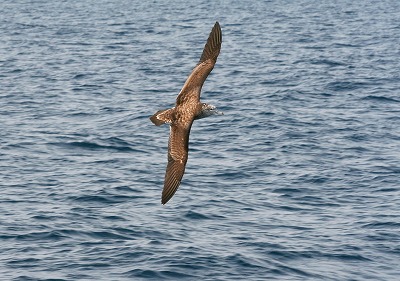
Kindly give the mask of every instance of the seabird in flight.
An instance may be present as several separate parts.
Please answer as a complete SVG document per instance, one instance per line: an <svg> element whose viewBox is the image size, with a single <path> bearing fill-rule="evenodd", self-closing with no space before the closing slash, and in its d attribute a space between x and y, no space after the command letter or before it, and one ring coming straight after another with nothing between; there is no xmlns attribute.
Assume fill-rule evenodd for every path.
<svg viewBox="0 0 400 281"><path fill-rule="evenodd" d="M204 118L213 115L222 114L222 112L217 111L215 106L200 102L200 94L204 82L212 70L216 62L221 48L222 38L222 34L220 26L218 22L216 22L210 33L202 54L200 60L187 79L183 87L177 97L175 107L168 109L157 111L150 119L155 125L159 126L167 122L170 126L170 133L168 145L168 162L165 175L164 186L162 193L161 203L165 204L172 198L179 186L183 177L188 156L188 148L189 136L192 124L194 120Z"/></svg>

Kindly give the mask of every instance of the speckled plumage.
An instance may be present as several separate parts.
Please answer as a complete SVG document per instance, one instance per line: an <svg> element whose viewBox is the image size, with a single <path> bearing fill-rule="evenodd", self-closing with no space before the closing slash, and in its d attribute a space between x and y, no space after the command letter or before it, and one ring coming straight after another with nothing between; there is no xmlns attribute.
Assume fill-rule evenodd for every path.
<svg viewBox="0 0 400 281"><path fill-rule="evenodd" d="M170 124L170 132L168 148L168 159L161 202L162 204L166 204L172 197L178 188L182 179L188 157L188 146L190 130L194 120L206 117L218 113L213 106L200 102L200 97L201 89L206 79L216 63L221 48L222 38L222 34L220 26L218 22L216 22L209 36L200 59L198 63L191 73L177 97L175 107L169 109L157 111L150 119L154 124L158 126L166 123Z"/></svg>

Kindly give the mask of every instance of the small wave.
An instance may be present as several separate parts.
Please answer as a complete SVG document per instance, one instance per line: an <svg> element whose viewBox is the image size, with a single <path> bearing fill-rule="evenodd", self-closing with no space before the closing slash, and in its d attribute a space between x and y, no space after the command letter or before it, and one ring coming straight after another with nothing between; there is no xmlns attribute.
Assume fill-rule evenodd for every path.
<svg viewBox="0 0 400 281"><path fill-rule="evenodd" d="M122 203L130 200L143 198L143 196L125 196L121 195L105 194L99 195L101 194L96 194L94 195L93 195L71 196L71 199L78 202L86 202L90 203L91 202L95 203L108 204L113 204Z"/></svg>
<svg viewBox="0 0 400 281"><path fill-rule="evenodd" d="M363 100L376 102L389 103L399 103L400 101L400 100L393 98L385 97L383 96L369 95L361 99Z"/></svg>
<svg viewBox="0 0 400 281"><path fill-rule="evenodd" d="M201 219L210 219L209 217L203 214L189 210L187 213L186 211L185 218L198 220Z"/></svg>
<svg viewBox="0 0 400 281"><path fill-rule="evenodd" d="M123 274L132 277L138 278L142 278L158 280L168 279L169 280L175 280L185 278L189 278L198 279L194 276L186 273L182 273L178 271L164 270L159 271L144 269L135 269Z"/></svg>
<svg viewBox="0 0 400 281"><path fill-rule="evenodd" d="M16 235L13 237L17 240L25 241L29 241L44 240L51 241L58 241L60 240L65 236L60 233L61 232L55 231L42 231L40 232L33 232Z"/></svg>
<svg viewBox="0 0 400 281"><path fill-rule="evenodd" d="M400 223L396 222L392 222L388 221L390 222L376 222L364 224L362 227L364 228L371 229L396 229L400 228Z"/></svg>
<svg viewBox="0 0 400 281"><path fill-rule="evenodd" d="M331 67L340 66L344 66L345 64L341 62L337 61L335 61L327 59L321 59L319 60L315 60L311 61L311 64L318 65L326 65Z"/></svg>
<svg viewBox="0 0 400 281"><path fill-rule="evenodd" d="M93 141L76 141L66 142L50 143L50 144L63 147L70 148L80 148L82 149L95 151L96 150L114 150L122 152L129 151L136 151L138 150L134 149L126 142L117 138L110 138L102 141L106 143L105 144L101 144L97 142Z"/></svg>
<svg viewBox="0 0 400 281"><path fill-rule="evenodd" d="M161 276L159 272L154 270L138 269L133 269L123 274L131 277L140 278L159 279L161 278Z"/></svg>
<svg viewBox="0 0 400 281"><path fill-rule="evenodd" d="M335 81L337 82L332 82L327 84L326 88L329 90L337 92L351 91L362 88L366 87L368 84L363 82L347 81Z"/></svg>
<svg viewBox="0 0 400 281"><path fill-rule="evenodd" d="M57 278L40 278L40 279L32 277L26 275L22 275L13 279L13 281L66 281L69 279ZM37 264L33 265L36 267L37 267Z"/></svg>

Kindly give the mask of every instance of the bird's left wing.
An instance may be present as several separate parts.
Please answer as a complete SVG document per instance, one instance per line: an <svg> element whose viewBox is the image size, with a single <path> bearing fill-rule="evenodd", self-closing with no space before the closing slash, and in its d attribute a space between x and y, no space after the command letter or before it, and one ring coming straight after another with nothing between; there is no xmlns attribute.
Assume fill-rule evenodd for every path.
<svg viewBox="0 0 400 281"><path fill-rule="evenodd" d="M168 162L165 177L161 203L166 204L172 197L174 195L180 184L185 171L185 168L188 157L188 146L191 123L183 126L171 124L170 128L170 132L168 148Z"/></svg>

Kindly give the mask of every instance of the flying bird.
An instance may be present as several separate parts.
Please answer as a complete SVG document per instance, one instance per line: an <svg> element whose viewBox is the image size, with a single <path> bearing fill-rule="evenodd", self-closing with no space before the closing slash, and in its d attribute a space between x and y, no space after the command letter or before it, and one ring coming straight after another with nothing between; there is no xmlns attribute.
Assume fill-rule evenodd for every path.
<svg viewBox="0 0 400 281"><path fill-rule="evenodd" d="M222 34L220 26L218 22L216 22L208 38L199 61L187 79L176 99L175 107L169 109L159 110L149 118L155 125L159 126L166 123L170 125L170 132L168 146L168 162L165 175L164 186L162 193L161 203L165 204L170 200L177 190L184 174L188 156L188 147L190 130L194 120L204 118L213 115L224 114L217 110L215 106L200 102L200 96L202 87L204 82L214 67L221 48L222 38Z"/></svg>

